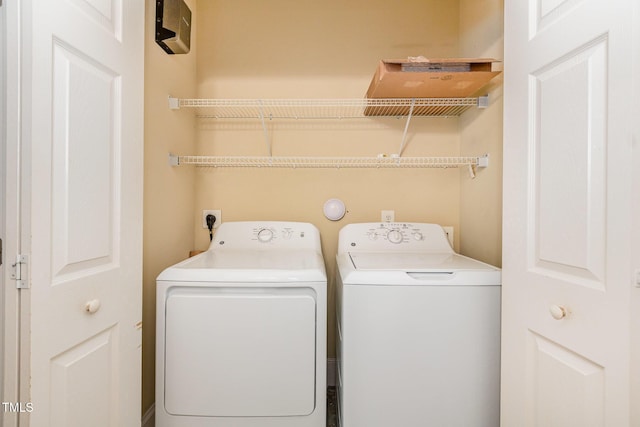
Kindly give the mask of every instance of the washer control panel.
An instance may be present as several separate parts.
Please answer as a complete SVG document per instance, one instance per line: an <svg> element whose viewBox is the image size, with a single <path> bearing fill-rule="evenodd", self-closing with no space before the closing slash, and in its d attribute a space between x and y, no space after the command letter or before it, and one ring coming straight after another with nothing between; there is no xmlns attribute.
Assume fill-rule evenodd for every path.
<svg viewBox="0 0 640 427"><path fill-rule="evenodd" d="M373 241L381 240L385 240L393 244L409 244L413 241L420 241L424 240L424 233L417 227L411 227L411 224L385 224L381 224L380 226L371 228L367 230L366 234L369 239Z"/></svg>
<svg viewBox="0 0 640 427"><path fill-rule="evenodd" d="M424 239L424 235L420 228L421 227L416 227L411 224L385 223L380 223L380 224L370 228L366 232L367 237L372 241L383 240L395 245L404 244L411 244L412 241L420 241Z"/></svg>
<svg viewBox="0 0 640 427"><path fill-rule="evenodd" d="M452 250L446 233L440 225L424 223L362 223L358 224L350 224L344 227L340 232L338 252L393 251L418 252L423 251L436 252L451 252Z"/></svg>

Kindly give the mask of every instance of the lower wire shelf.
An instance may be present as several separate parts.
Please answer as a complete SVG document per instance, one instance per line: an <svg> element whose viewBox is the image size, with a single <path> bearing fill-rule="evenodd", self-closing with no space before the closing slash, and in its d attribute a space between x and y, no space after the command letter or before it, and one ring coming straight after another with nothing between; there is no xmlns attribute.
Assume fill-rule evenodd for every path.
<svg viewBox="0 0 640 427"><path fill-rule="evenodd" d="M478 168L488 167L488 155L477 157L405 157L394 155L389 156L365 157L302 157L288 156L284 157L272 156L180 156L169 153L169 164L173 166L186 165L193 165L203 167L244 167L289 168L446 168L469 167L473 169Z"/></svg>

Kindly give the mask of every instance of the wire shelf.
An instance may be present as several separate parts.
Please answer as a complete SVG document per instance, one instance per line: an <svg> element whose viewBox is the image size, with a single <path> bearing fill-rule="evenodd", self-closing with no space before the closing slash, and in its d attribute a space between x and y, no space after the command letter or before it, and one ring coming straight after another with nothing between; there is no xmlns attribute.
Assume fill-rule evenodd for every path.
<svg viewBox="0 0 640 427"><path fill-rule="evenodd" d="M178 156L170 154L169 159L171 165L194 165L204 167L250 167L285 168L433 168L486 167L488 162L487 156L477 157L400 157L396 156L388 157L381 156L377 157L287 157L265 156Z"/></svg>
<svg viewBox="0 0 640 427"><path fill-rule="evenodd" d="M473 98L391 98L361 99L180 99L169 96L169 108L176 110L182 108L197 108L197 117L219 119L256 119L261 120L269 156L180 156L169 154L169 164L173 166L184 165L193 165L203 167L248 167L271 168L450 168L468 167L471 177L474 177L476 168L488 167L488 155L477 157L402 157L406 142L407 130L412 116L439 117L458 116L471 107L486 108L488 104L488 96ZM279 157L271 155L271 146L265 121L273 119L341 119L373 117L371 116L406 117L406 123L399 152L391 156L381 155L374 157L297 157L293 156Z"/></svg>
<svg viewBox="0 0 640 427"><path fill-rule="evenodd" d="M338 119L363 118L376 116L399 117L413 116L432 117L448 117L459 116L465 111L472 107L482 108L486 106L486 97L470 98L391 98L361 99L179 99L169 97L169 104L171 109L188 108L198 108L196 115L200 118L225 119Z"/></svg>

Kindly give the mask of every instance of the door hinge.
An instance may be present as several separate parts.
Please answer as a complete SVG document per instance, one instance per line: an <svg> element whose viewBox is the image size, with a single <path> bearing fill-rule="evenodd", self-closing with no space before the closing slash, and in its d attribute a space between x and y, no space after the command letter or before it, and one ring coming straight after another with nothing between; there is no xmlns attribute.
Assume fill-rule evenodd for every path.
<svg viewBox="0 0 640 427"><path fill-rule="evenodd" d="M16 262L11 265L11 279L15 280L17 289L29 289L28 272L28 256L26 255L18 254L16 257Z"/></svg>

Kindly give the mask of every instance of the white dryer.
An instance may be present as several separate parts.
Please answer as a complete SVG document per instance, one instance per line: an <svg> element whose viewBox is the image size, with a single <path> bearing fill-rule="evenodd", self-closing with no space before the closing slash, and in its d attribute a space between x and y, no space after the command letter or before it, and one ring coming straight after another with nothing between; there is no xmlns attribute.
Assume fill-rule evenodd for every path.
<svg viewBox="0 0 640 427"><path fill-rule="evenodd" d="M208 251L166 269L157 278L156 417L156 427L326 427L326 277L318 230L312 224L291 222L228 222L220 225Z"/></svg>
<svg viewBox="0 0 640 427"><path fill-rule="evenodd" d="M340 231L337 259L337 299L338 416L341 427L437 426L456 427L499 427L500 341L500 296L501 272L497 268L457 254L453 251L441 226L433 224L368 223L347 225Z"/></svg>

